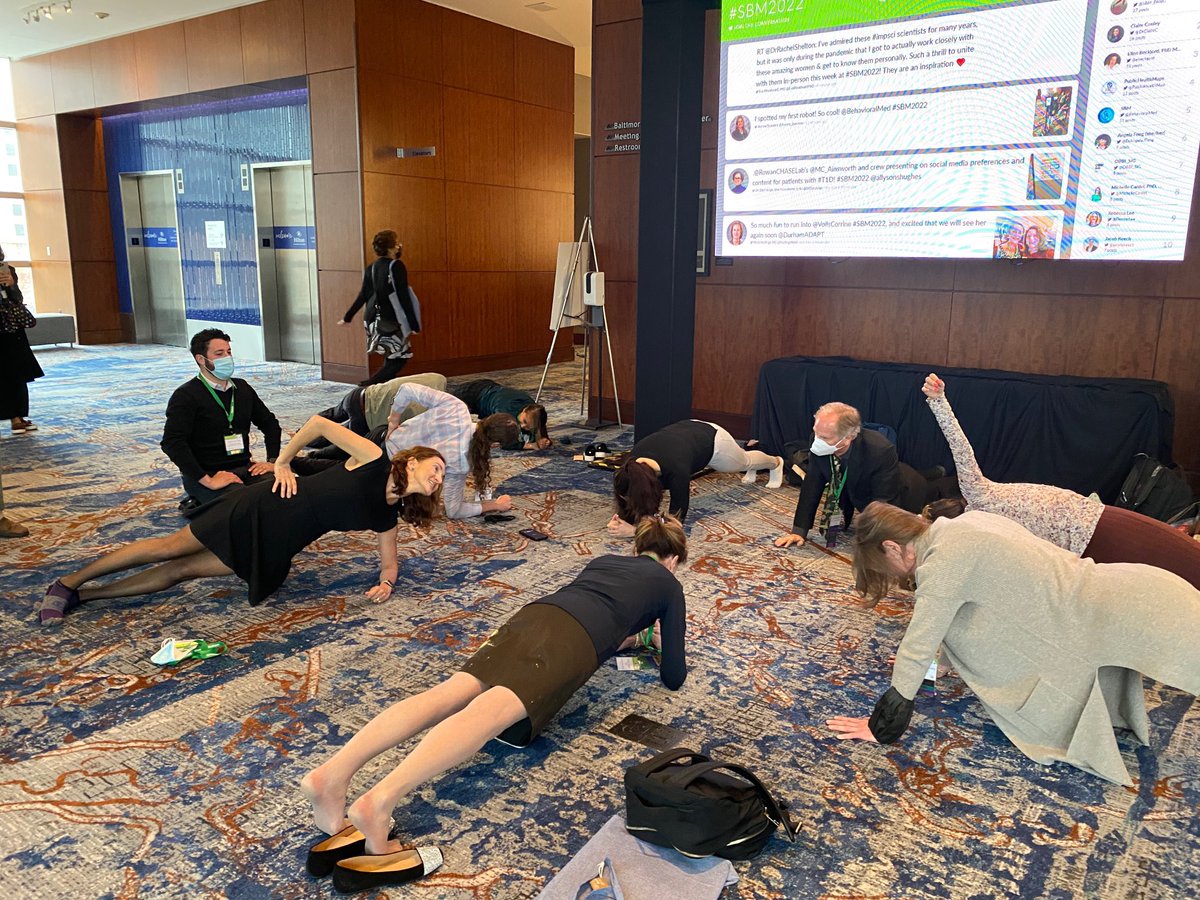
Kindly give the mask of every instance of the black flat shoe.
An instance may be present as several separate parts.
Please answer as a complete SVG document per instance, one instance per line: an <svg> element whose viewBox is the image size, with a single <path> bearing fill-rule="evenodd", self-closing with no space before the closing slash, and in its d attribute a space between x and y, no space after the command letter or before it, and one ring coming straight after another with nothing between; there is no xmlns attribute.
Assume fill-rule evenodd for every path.
<svg viewBox="0 0 1200 900"><path fill-rule="evenodd" d="M437 870L443 863L443 854L438 847L420 847L387 854L358 856L340 860L335 866L333 872L333 885L339 892L350 893L384 887L402 885L419 879Z"/></svg>
<svg viewBox="0 0 1200 900"><path fill-rule="evenodd" d="M310 875L320 878L330 874L339 860L364 855L366 842L365 837L354 825L349 825L336 834L322 840L310 847L306 861L306 870ZM389 832L389 840L395 838L395 832Z"/></svg>

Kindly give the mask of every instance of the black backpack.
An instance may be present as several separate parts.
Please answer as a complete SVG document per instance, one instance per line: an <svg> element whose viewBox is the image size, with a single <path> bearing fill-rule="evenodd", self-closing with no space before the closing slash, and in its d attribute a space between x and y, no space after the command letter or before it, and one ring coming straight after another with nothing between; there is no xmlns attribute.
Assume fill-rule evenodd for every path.
<svg viewBox="0 0 1200 900"><path fill-rule="evenodd" d="M731 860L744 860L758 855L780 825L790 843L795 841L797 829L787 814L787 804L775 799L754 773L739 765L713 761L707 756L681 747L664 752L647 762L627 769L624 778L626 790L626 827L631 835L658 846L671 847L689 857L716 856Z"/></svg>
<svg viewBox="0 0 1200 900"><path fill-rule="evenodd" d="M1115 505L1163 521L1169 521L1190 507L1194 498L1190 487L1177 470L1143 453L1135 455L1133 466L1122 485Z"/></svg>

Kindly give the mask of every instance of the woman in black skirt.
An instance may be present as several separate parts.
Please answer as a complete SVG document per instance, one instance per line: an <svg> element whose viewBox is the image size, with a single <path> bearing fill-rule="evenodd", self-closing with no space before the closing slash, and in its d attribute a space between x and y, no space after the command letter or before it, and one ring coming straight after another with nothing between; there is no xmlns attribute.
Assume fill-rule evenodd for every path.
<svg viewBox="0 0 1200 900"><path fill-rule="evenodd" d="M250 605L257 605L271 595L287 578L294 555L328 531L374 530L379 536L380 581L366 596L380 602L390 597L398 572L396 533L398 518L415 525L427 525L438 505L446 462L438 450L416 446L387 459L380 446L320 416L312 416L277 457L274 482L262 481L222 497L197 513L190 524L167 537L142 539L101 557L74 573L54 581L37 610L42 625L60 625L65 612L91 600L139 595L161 591L188 579L236 574L248 583ZM300 487L289 463L300 449L321 436L350 454L347 461L305 478ZM98 577L154 563L158 565L107 584L88 589L82 585Z"/></svg>
<svg viewBox="0 0 1200 900"><path fill-rule="evenodd" d="M389 839L390 816L397 803L423 783L471 757L491 738L525 747L596 670L620 650L634 645L643 629L660 624L662 684L674 691L681 686L687 674L684 646L685 604L682 587L672 573L687 558L686 537L677 520L657 516L645 519L636 531L634 556L607 555L594 559L572 583L525 606L489 638L461 670L430 690L398 702L374 718L334 756L303 779L301 787L312 803L316 826L332 836L310 850L309 871L317 875L335 871L335 887L355 889L401 883L427 873L431 849L411 850ZM345 822L347 793L352 777L371 760L426 729L432 729L394 770L349 807L350 827ZM364 855L334 863L357 852Z"/></svg>
<svg viewBox="0 0 1200 900"><path fill-rule="evenodd" d="M31 349L25 330L20 328L10 331L0 327L0 419L9 419L13 435L18 435L37 430L33 422L28 419L29 407L28 384L44 374ZM4 254L0 248L0 303L10 304L14 308L20 309L24 302L18 283L15 270L3 262Z"/></svg>

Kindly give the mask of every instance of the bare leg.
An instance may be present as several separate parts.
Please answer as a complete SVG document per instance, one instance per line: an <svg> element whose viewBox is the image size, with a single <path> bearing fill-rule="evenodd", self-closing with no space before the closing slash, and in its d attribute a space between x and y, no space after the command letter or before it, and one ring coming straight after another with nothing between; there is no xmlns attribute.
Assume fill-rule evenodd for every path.
<svg viewBox="0 0 1200 900"><path fill-rule="evenodd" d="M98 577L148 564L177 559L207 550L193 534L187 525L178 531L165 537L139 540L103 556L76 572L60 579L63 585L71 589L76 589L86 582Z"/></svg>
<svg viewBox="0 0 1200 900"><path fill-rule="evenodd" d="M344 826L346 796L352 777L371 759L458 712L485 690L485 685L472 675L459 671L433 688L394 704L375 717L325 763L312 771L302 779L301 789L312 805L316 826L324 832L334 834Z"/></svg>
<svg viewBox="0 0 1200 900"><path fill-rule="evenodd" d="M85 588L80 591L80 602L102 599L143 595L161 591L187 580L233 574L232 570L209 550L203 550L181 558L177 558L110 583L92 588Z"/></svg>
<svg viewBox="0 0 1200 900"><path fill-rule="evenodd" d="M435 726L403 761L374 787L360 797L349 809L349 819L365 835L367 852L375 855L400 850L399 843L387 841L391 814L400 799L428 780L473 756L484 744L527 715L525 708L516 694L506 687L496 686L486 690L460 711Z"/></svg>

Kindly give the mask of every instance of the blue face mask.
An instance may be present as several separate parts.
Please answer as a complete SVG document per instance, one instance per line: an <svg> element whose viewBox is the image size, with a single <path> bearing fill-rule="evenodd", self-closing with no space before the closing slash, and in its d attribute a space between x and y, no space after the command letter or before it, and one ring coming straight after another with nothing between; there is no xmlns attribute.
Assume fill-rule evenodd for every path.
<svg viewBox="0 0 1200 900"><path fill-rule="evenodd" d="M231 357L222 357L212 361L212 374L218 379L224 381L229 379L234 374L235 368L235 360Z"/></svg>

